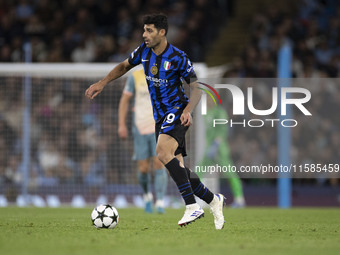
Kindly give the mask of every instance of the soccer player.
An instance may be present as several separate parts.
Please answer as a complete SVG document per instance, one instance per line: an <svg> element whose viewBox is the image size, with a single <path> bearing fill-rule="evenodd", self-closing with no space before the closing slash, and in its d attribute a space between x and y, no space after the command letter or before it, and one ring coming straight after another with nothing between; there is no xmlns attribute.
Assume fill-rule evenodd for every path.
<svg viewBox="0 0 340 255"><path fill-rule="evenodd" d="M120 77L136 65L142 64L147 82L152 104L154 110L154 114L157 145L156 150L157 156L169 171L170 175L176 184L186 205L186 209L182 218L177 224L181 226L186 225L204 216L204 211L196 202L194 194L210 205L214 217L215 229L222 229L224 225L223 207L225 198L222 194L214 194L206 187L201 182L196 174L184 166L183 157L187 155L185 145L185 134L192 122L192 118L191 113L201 98L201 92L198 88L196 75L191 62L185 53L168 43L166 36L168 29L167 16L160 14L144 16L144 24L143 43L131 53L129 58L119 64L103 79L93 84L86 90L85 95L90 99L95 98L103 89L108 83ZM182 84L183 78L189 86L191 95L189 100L185 94Z"/></svg>
<svg viewBox="0 0 340 255"><path fill-rule="evenodd" d="M132 73L128 78L120 100L119 109L119 122L118 133L121 138L124 139L128 137L128 130L126 124L126 117L128 112L130 99L133 98L133 103L134 109L133 114L132 129L134 144L134 159L137 160L138 170L138 179L143 191L143 196L145 204L145 212L149 213L153 213L153 197L151 191L151 176L149 172L151 164L153 164L154 174L154 182L156 197L156 209L158 213L164 213L164 197L167 189L168 175L163 165L156 156L155 123L153 118L152 107L143 68Z"/></svg>

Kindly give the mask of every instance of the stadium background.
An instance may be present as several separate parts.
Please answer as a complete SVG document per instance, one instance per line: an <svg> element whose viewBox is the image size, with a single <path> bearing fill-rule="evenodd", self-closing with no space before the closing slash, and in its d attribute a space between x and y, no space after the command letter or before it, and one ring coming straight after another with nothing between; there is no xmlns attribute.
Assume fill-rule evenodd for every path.
<svg viewBox="0 0 340 255"><path fill-rule="evenodd" d="M132 140L122 141L117 137L117 107L125 79L116 80L115 85L108 87L97 100L90 102L84 96L85 89L109 70L106 64L93 71L96 67L79 63L109 63L113 64L125 59L140 43L142 30L141 18L143 14L162 11L169 16L170 28L168 40L176 46L187 52L193 62L200 63L205 77L255 77L276 77L278 51L285 42L293 48L292 73L295 78L338 78L340 65L340 9L337 1L325 0L285 1L285 3L272 5L270 1L210 1L206 0L188 1L137 0L123 1L58 1L2 1L0 3L0 58L1 64L0 79L3 96L0 105L0 182L1 206L11 204L44 206L46 200L52 206L58 204L51 196L57 196L63 204L75 201L75 205L82 206L80 194L89 203L95 203L100 195L106 195L110 201L125 198L131 203L136 195L142 194L136 179L136 166L132 159ZM317 115L313 115L314 125L302 130L298 128L292 137L298 140L293 150L305 151L294 162L339 163L340 119L338 114L340 98L339 85L326 85L315 87L311 94L318 97L310 102ZM235 163L246 162L254 164L267 157L275 163L277 159L276 129L247 129L234 131L229 141ZM340 195L338 177L328 178L312 175L307 178L293 179L293 205L339 206ZM243 180L247 205L277 205L277 179L252 178ZM31 83L30 140L30 164L26 166L23 152L25 147L24 132L27 128L25 93L27 82ZM27 73L27 66L14 66L25 61L25 45L31 45L31 54L26 55L26 60L40 65L32 68L37 74ZM169 193L171 206L176 206L178 199L175 188L170 181ZM231 196L226 180L221 178L221 191ZM46 70L51 63L66 63L73 66L54 66ZM272 140L260 139L264 134L271 136ZM32 195L27 201L22 195L27 193ZM136 205L141 201L136 198Z"/></svg>

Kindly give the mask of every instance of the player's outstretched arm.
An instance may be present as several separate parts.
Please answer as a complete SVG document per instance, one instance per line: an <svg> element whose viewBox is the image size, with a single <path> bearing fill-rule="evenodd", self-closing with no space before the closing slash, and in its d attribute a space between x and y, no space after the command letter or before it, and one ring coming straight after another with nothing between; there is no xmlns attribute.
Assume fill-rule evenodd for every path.
<svg viewBox="0 0 340 255"><path fill-rule="evenodd" d="M96 97L103 89L108 83L120 77L126 73L132 68L134 67L128 62L128 58L126 60L117 65L105 78L91 85L85 92L85 96L90 99L92 99Z"/></svg>
<svg viewBox="0 0 340 255"><path fill-rule="evenodd" d="M129 102L132 96L132 94L127 93L124 91L122 95L120 100L118 114L119 112L118 123L118 134L120 138L124 139L128 137L128 130L126 124L126 119L128 111L129 106Z"/></svg>
<svg viewBox="0 0 340 255"><path fill-rule="evenodd" d="M192 118L191 114L199 102L201 98L202 93L200 89L198 89L198 84L196 81L189 84L190 90L190 96L188 105L184 109L180 119L181 119L181 124L185 126L190 126L192 123Z"/></svg>

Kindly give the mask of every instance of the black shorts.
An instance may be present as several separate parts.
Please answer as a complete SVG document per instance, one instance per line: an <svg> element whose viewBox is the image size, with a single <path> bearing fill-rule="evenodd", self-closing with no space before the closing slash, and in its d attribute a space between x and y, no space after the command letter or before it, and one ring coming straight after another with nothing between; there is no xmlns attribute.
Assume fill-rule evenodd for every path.
<svg viewBox="0 0 340 255"><path fill-rule="evenodd" d="M189 127L187 126L182 125L181 122L180 117L183 111L183 109L178 109L174 108L174 109L168 112L155 126L155 131L156 141L158 141L158 136L161 134L166 134L174 138L178 143L178 147L175 152L175 156L181 153L183 157L187 156L186 150L185 137L186 131L187 131Z"/></svg>

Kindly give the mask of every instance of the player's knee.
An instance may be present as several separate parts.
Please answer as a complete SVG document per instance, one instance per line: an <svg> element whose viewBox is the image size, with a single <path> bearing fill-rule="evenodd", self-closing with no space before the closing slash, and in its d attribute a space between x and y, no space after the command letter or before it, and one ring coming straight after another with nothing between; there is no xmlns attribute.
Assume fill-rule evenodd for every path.
<svg viewBox="0 0 340 255"><path fill-rule="evenodd" d="M168 163L168 161L172 160L168 158L172 157L170 156L170 152L162 145L157 145L156 150L157 158L164 164Z"/></svg>
<svg viewBox="0 0 340 255"><path fill-rule="evenodd" d="M164 168L164 166L160 160L159 161L158 157L154 157L153 165L155 170Z"/></svg>
<svg viewBox="0 0 340 255"><path fill-rule="evenodd" d="M163 159L165 155L164 154L164 150L160 147L162 146L157 146L156 149L156 154L158 159L162 162L163 162L162 158Z"/></svg>
<svg viewBox="0 0 340 255"><path fill-rule="evenodd" d="M143 160L142 160L138 162L138 170L142 173L147 173L149 170L149 166L148 162L147 162Z"/></svg>
<svg viewBox="0 0 340 255"><path fill-rule="evenodd" d="M140 172L143 173L147 173L148 172L148 168L144 166L140 166L139 169Z"/></svg>

